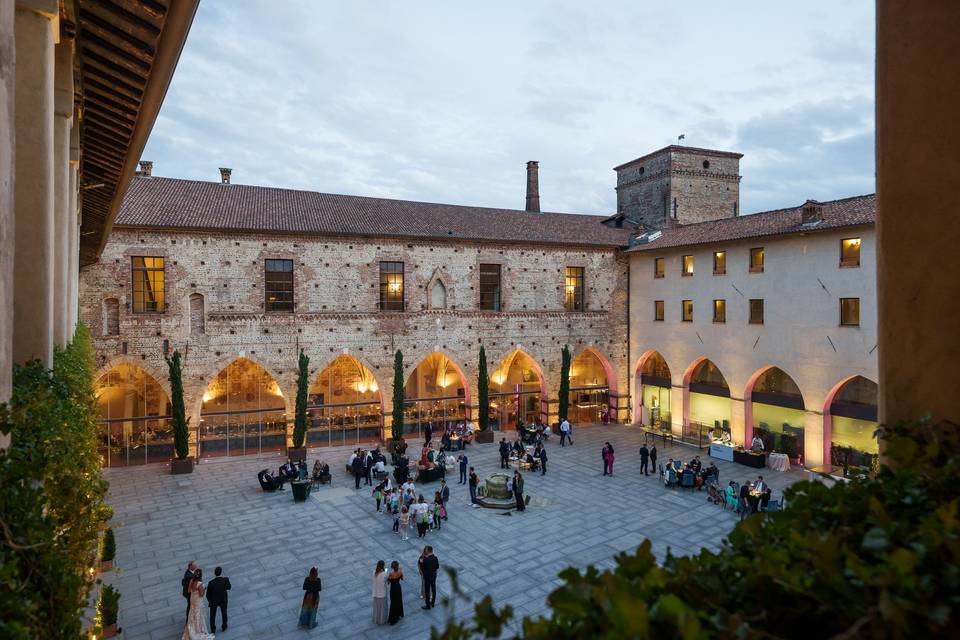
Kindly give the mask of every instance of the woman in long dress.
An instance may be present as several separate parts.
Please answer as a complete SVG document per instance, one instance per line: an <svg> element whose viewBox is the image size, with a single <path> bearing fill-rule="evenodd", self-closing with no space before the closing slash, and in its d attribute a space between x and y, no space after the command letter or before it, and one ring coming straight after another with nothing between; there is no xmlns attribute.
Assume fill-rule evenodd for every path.
<svg viewBox="0 0 960 640"><path fill-rule="evenodd" d="M403 579L403 573L398 562L394 560L391 564L391 571L387 578L389 585L390 603L389 610L388 623L392 625L404 617L401 582Z"/></svg>
<svg viewBox="0 0 960 640"><path fill-rule="evenodd" d="M215 635L207 632L207 626L209 622L208 608L204 598L205 590L202 581L202 572L198 567L188 588L190 607L188 616L181 640L215 640Z"/></svg>
<svg viewBox="0 0 960 640"><path fill-rule="evenodd" d="M299 618L298 627L310 629L317 627L317 617L320 593L322 586L317 567L312 567L303 584L303 589L305 593L303 600Z"/></svg>
<svg viewBox="0 0 960 640"><path fill-rule="evenodd" d="M385 564L383 560L378 560L373 578L372 594L373 592L373 620L374 624L381 625L386 623L388 619L387 590L387 581L388 575L385 568Z"/></svg>

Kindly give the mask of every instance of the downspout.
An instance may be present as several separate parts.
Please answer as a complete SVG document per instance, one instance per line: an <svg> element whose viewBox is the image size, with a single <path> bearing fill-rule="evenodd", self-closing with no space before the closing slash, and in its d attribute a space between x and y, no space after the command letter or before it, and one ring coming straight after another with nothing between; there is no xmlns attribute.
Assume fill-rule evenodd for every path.
<svg viewBox="0 0 960 640"><path fill-rule="evenodd" d="M627 383L625 391L630 399L627 409L627 416L628 424L633 424L632 407L632 396L633 382L631 379L631 364L632 360L631 337L631 315L630 311L631 291L630 281L631 269L630 257L628 256L626 262L627 269L626 280L627 297L626 306L627 353Z"/></svg>

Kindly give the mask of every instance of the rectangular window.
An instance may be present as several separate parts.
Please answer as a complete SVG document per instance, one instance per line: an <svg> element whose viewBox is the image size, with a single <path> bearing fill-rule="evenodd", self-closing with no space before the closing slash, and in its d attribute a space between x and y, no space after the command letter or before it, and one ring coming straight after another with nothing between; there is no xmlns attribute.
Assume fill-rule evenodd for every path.
<svg viewBox="0 0 960 640"><path fill-rule="evenodd" d="M725 299L715 299L713 302L713 323L725 323Z"/></svg>
<svg viewBox="0 0 960 640"><path fill-rule="evenodd" d="M713 275L726 275L726 251L716 251L713 255Z"/></svg>
<svg viewBox="0 0 960 640"><path fill-rule="evenodd" d="M567 311L584 311L584 267L566 267L565 292L565 307Z"/></svg>
<svg viewBox="0 0 960 640"><path fill-rule="evenodd" d="M380 262L380 311L404 311L404 262Z"/></svg>
<svg viewBox="0 0 960 640"><path fill-rule="evenodd" d="M860 326L860 302L859 298L840 298L840 326Z"/></svg>
<svg viewBox="0 0 960 640"><path fill-rule="evenodd" d="M664 321L664 300L655 300L654 303L654 312L655 314L654 321L658 321L660 322Z"/></svg>
<svg viewBox="0 0 960 640"><path fill-rule="evenodd" d="M654 259L654 278L664 278L664 257L659 257Z"/></svg>
<svg viewBox="0 0 960 640"><path fill-rule="evenodd" d="M693 322L693 300L682 300L682 322Z"/></svg>
<svg viewBox="0 0 960 640"><path fill-rule="evenodd" d="M683 255L682 258L682 276L692 276L694 272L694 259L692 255Z"/></svg>
<svg viewBox="0 0 960 640"><path fill-rule="evenodd" d="M764 270L764 248L760 247L761 248L754 248L750 249L750 260L749 271L752 273L762 273Z"/></svg>
<svg viewBox="0 0 960 640"><path fill-rule="evenodd" d="M860 267L860 256L861 238L850 238L841 240L840 267Z"/></svg>
<svg viewBox="0 0 960 640"><path fill-rule="evenodd" d="M165 298L164 271L165 259L161 257L132 257L133 313L161 313L165 311Z"/></svg>
<svg viewBox="0 0 960 640"><path fill-rule="evenodd" d="M501 311L501 265L497 264L479 264L479 271L480 272L479 281L480 288L479 295L479 308L482 310Z"/></svg>
<svg viewBox="0 0 960 640"><path fill-rule="evenodd" d="M749 324L764 324L764 299L751 299L749 302Z"/></svg>
<svg viewBox="0 0 960 640"><path fill-rule="evenodd" d="M293 260L283 259L265 259L265 310L269 312L292 312L294 308L294 283Z"/></svg>

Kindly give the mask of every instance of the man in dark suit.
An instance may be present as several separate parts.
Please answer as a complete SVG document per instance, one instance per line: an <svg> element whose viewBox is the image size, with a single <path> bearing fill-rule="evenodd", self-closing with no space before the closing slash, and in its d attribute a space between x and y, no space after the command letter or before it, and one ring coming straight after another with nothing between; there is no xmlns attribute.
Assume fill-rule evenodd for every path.
<svg viewBox="0 0 960 640"><path fill-rule="evenodd" d="M443 520L448 520L446 506L450 496L450 492L449 488L446 484L445 479L441 480L440 496L444 509L444 513Z"/></svg>
<svg viewBox="0 0 960 640"><path fill-rule="evenodd" d="M649 475L648 469L649 459L649 451L644 443L639 450L640 460L640 472L645 476Z"/></svg>
<svg viewBox="0 0 960 640"><path fill-rule="evenodd" d="M510 451L510 446L507 442L505 438L502 438L499 447L500 461L501 469L509 468L508 460Z"/></svg>
<svg viewBox="0 0 960 640"><path fill-rule="evenodd" d="M519 471L515 471L513 482L513 490L516 501L517 509L519 511L525 511L525 505L523 493L524 487L524 481Z"/></svg>
<svg viewBox="0 0 960 640"><path fill-rule="evenodd" d="M190 602L189 586L193 578L196 567L195 561L191 560L189 563L181 581L182 589L182 594L187 602L186 608L187 616L189 620Z"/></svg>
<svg viewBox="0 0 960 640"><path fill-rule="evenodd" d="M425 546L426 557L423 562L424 595L425 604L421 609L430 609L435 606L437 573L439 569L439 561L433 554L432 546Z"/></svg>
<svg viewBox="0 0 960 640"><path fill-rule="evenodd" d="M216 629L216 614L218 607L220 611L222 623L221 631L226 631L228 624L227 606L228 604L228 591L232 588L228 578L222 577L222 568L218 566L215 569L215 578L208 583L206 591L206 596L208 601L210 620L209 619L211 633L215 633Z"/></svg>
<svg viewBox="0 0 960 640"><path fill-rule="evenodd" d="M546 449L541 447L539 453L540 462L541 466L541 475L545 475L546 471L546 465L548 458L547 454Z"/></svg>

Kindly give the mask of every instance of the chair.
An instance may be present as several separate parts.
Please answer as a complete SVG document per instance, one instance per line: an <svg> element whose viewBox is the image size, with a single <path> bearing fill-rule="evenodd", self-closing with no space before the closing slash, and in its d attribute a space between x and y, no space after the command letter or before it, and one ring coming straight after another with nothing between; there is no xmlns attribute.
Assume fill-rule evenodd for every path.
<svg viewBox="0 0 960 640"><path fill-rule="evenodd" d="M688 468L681 473L679 485L682 488L694 488L695 484L695 477L693 471Z"/></svg>
<svg viewBox="0 0 960 640"><path fill-rule="evenodd" d="M667 487L674 486L678 484L678 479L677 475L675 471L671 466L666 469L666 474L664 480L664 482Z"/></svg>
<svg viewBox="0 0 960 640"><path fill-rule="evenodd" d="M269 473L268 469L263 469L258 474L258 481L263 491L268 492L276 491L282 484L280 480L276 478L269 477Z"/></svg>

